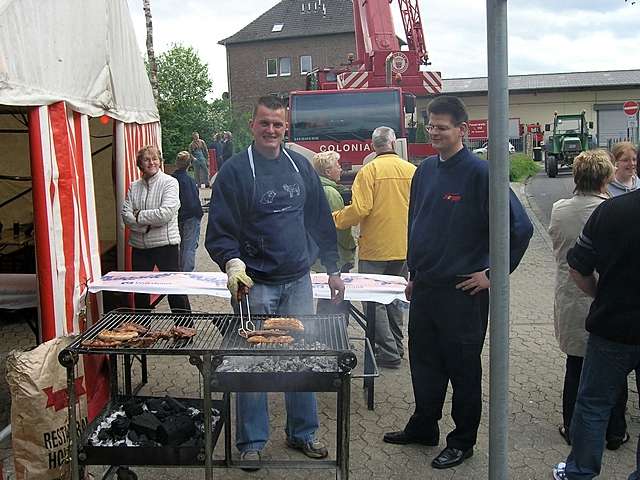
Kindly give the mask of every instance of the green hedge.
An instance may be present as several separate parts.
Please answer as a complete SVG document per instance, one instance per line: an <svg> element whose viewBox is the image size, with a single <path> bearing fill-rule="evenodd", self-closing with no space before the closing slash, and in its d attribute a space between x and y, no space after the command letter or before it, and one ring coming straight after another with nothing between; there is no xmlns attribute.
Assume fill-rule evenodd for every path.
<svg viewBox="0 0 640 480"><path fill-rule="evenodd" d="M510 162L510 172L509 177L511 182L522 182L534 175L542 168L529 156L523 153L509 154ZM479 157L486 160L486 155L482 154Z"/></svg>

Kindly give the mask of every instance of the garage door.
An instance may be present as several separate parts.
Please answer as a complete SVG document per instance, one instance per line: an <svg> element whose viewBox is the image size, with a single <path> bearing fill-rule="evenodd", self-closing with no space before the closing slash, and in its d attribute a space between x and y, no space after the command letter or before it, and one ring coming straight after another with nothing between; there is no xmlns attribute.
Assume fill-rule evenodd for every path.
<svg viewBox="0 0 640 480"><path fill-rule="evenodd" d="M610 140L614 142L629 138L631 134L627 128L627 117L620 105L620 109L614 110L598 110L598 121L597 125L598 143L600 147L607 148Z"/></svg>

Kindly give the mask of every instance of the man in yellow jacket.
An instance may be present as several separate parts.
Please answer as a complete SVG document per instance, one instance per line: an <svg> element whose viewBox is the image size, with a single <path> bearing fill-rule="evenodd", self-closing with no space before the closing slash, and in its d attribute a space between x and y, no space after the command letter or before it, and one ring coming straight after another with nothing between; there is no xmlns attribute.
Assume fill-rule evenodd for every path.
<svg viewBox="0 0 640 480"><path fill-rule="evenodd" d="M372 142L376 157L362 168L355 177L352 189L352 204L332 214L338 229L345 229L360 224L358 272L367 273L406 276L407 233L408 211L411 181L416 167L398 156L394 150L396 138L394 131L390 127L380 126L372 133ZM379 366L390 368L399 368L404 354L402 324L402 310L395 304L384 305L378 304L376 308L376 358Z"/></svg>

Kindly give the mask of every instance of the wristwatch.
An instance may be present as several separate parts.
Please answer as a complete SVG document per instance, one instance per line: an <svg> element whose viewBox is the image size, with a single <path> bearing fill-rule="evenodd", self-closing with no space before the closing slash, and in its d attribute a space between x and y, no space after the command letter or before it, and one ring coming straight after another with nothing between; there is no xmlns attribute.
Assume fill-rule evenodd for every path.
<svg viewBox="0 0 640 480"><path fill-rule="evenodd" d="M339 277L341 276L341 272L339 271L335 271L337 272L328 273L328 276L333 277Z"/></svg>

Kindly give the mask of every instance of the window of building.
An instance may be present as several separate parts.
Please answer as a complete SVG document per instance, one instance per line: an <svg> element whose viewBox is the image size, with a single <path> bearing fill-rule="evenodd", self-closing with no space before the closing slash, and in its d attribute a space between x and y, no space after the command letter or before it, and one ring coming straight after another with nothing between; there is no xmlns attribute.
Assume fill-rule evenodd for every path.
<svg viewBox="0 0 640 480"><path fill-rule="evenodd" d="M279 75L282 76L290 76L291 74L291 58L289 57L281 57L277 60L279 60Z"/></svg>
<svg viewBox="0 0 640 480"><path fill-rule="evenodd" d="M272 77L277 76L278 72L277 67L277 63L278 65L277 59L273 58L269 58L271 59L267 59L267 77Z"/></svg>
<svg viewBox="0 0 640 480"><path fill-rule="evenodd" d="M272 28L272 32L281 32L283 29L284 24L274 24Z"/></svg>
<svg viewBox="0 0 640 480"><path fill-rule="evenodd" d="M300 57L300 72L303 76L304 75L312 71L312 57L309 55L303 55L301 56Z"/></svg>

